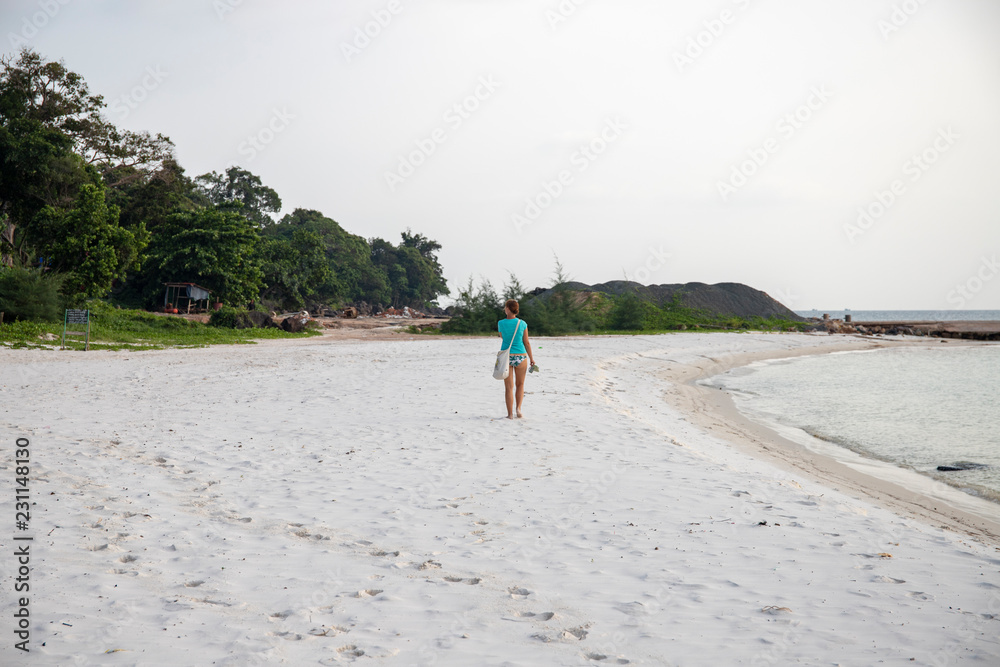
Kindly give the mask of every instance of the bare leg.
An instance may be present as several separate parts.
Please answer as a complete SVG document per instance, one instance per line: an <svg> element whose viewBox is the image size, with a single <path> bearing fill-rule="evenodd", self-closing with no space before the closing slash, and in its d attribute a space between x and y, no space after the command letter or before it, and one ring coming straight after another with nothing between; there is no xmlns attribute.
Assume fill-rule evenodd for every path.
<svg viewBox="0 0 1000 667"><path fill-rule="evenodd" d="M514 389L515 369L512 369L508 376L504 381L505 395L505 400L507 411L507 419L514 419L514 414L513 410L514 406Z"/></svg>
<svg viewBox="0 0 1000 667"><path fill-rule="evenodd" d="M524 362L514 369L512 375L515 375L516 391L516 413L518 418L522 417L521 407L523 400L525 379L529 366L527 362Z"/></svg>

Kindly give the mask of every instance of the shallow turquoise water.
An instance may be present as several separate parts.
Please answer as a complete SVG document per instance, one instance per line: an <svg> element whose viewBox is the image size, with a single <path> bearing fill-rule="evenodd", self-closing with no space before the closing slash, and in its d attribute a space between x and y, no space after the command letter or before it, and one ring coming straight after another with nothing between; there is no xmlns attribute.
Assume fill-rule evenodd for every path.
<svg viewBox="0 0 1000 667"><path fill-rule="evenodd" d="M709 383L732 392L738 407L750 417L794 427L867 456L910 468L977 495L1000 502L1000 345L948 347L934 348L901 348L822 355L757 363L710 379ZM963 462L981 464L984 468L942 473L936 467Z"/></svg>

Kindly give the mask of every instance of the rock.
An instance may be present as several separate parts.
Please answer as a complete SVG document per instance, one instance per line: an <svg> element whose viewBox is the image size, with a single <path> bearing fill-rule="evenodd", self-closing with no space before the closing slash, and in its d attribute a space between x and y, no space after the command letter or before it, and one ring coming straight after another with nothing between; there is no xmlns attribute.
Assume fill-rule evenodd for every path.
<svg viewBox="0 0 1000 667"><path fill-rule="evenodd" d="M308 320L298 317L289 317L282 321L281 328L286 331L292 333L297 333L303 331L306 327Z"/></svg>
<svg viewBox="0 0 1000 667"><path fill-rule="evenodd" d="M984 469L989 467L988 465L969 462L958 462L952 465L941 465L937 467L937 471L946 471L944 472Z"/></svg>
<svg viewBox="0 0 1000 667"><path fill-rule="evenodd" d="M341 313L341 317L351 319L357 318L359 314L358 309L352 306L347 306L349 307L345 307Z"/></svg>
<svg viewBox="0 0 1000 667"><path fill-rule="evenodd" d="M273 319L273 317L258 311L248 311L246 314L246 320L251 326L246 328L278 328L277 324Z"/></svg>

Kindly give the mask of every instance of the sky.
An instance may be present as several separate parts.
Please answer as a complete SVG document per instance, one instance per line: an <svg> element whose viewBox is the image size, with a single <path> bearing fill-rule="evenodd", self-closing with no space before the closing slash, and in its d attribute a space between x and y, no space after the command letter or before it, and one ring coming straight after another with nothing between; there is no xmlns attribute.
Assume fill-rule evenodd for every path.
<svg viewBox="0 0 1000 667"><path fill-rule="evenodd" d="M765 291L792 309L1000 309L1000 4L994 0L418 0L173 0L3 0L0 15L5 55L25 45L83 75L93 92L105 95L107 118L123 128L164 133L176 144L176 157L190 176L237 165L256 174L282 197L284 214L298 208L319 210L354 234L397 242L408 227L441 243L440 260L453 295L470 279L502 286L513 274L528 288L551 285L557 258L571 278L590 284L627 278L647 284L740 282Z"/></svg>

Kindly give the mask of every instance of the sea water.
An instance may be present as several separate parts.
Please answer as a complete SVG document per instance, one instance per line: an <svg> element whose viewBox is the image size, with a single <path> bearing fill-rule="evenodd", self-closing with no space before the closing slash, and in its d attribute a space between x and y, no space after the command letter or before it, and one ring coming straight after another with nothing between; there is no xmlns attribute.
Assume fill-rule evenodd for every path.
<svg viewBox="0 0 1000 667"><path fill-rule="evenodd" d="M1000 321L1000 311L992 310L938 310L934 311L896 310L868 311L834 310L809 310L795 312L802 317L809 318L822 318L823 314L827 314L833 319L845 319L845 315L851 315L854 322L912 322L973 321Z"/></svg>
<svg viewBox="0 0 1000 667"><path fill-rule="evenodd" d="M719 375L705 382L731 392L738 408L750 418L808 435L801 441L808 446L809 436L853 451L865 457L877 459L927 475L972 494L1000 503L1000 344L962 345L937 343L930 347L886 348L870 351L835 353L760 362ZM968 470L940 472L937 467L958 465L981 465Z"/></svg>

